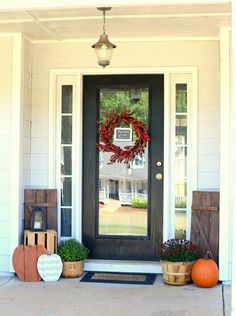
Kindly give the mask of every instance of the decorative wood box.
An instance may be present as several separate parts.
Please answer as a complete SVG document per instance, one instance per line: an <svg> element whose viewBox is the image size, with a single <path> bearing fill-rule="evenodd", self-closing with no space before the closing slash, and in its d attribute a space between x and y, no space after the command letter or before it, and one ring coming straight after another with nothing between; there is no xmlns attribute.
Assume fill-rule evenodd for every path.
<svg viewBox="0 0 236 316"><path fill-rule="evenodd" d="M30 230L31 228L32 213L32 209L36 207L43 208L46 210L46 227L47 229L51 229L57 231L57 190L55 189L25 189L24 192L24 229L26 230Z"/></svg>
<svg viewBox="0 0 236 316"><path fill-rule="evenodd" d="M56 253L57 251L57 234L55 230L48 230L45 232L35 232L27 230L25 230L24 233L24 245L32 246L35 245L40 245L44 246L47 250L49 254Z"/></svg>

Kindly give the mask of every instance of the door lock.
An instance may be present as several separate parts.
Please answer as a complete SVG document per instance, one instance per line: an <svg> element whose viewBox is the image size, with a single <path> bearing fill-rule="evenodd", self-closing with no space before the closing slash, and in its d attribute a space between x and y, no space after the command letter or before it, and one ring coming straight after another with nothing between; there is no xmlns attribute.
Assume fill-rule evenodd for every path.
<svg viewBox="0 0 236 316"><path fill-rule="evenodd" d="M156 164L158 167L162 166L162 162L161 161L157 161Z"/></svg>
<svg viewBox="0 0 236 316"><path fill-rule="evenodd" d="M156 176L155 176L158 181L160 181L164 178L163 177L162 173L157 173Z"/></svg>

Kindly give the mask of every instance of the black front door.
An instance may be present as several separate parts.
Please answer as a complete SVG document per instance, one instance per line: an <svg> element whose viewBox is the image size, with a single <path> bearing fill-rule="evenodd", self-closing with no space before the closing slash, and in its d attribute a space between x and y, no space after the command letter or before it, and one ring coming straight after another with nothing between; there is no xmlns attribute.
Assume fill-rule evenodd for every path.
<svg viewBox="0 0 236 316"><path fill-rule="evenodd" d="M142 260L152 260L158 258L157 250L159 244L162 240L163 226L163 139L164 117L164 75L88 75L83 77L83 192L82 196L83 224L83 243L90 248L90 258ZM137 122L142 122L149 134L150 138L143 155L138 155L129 163L120 162L110 163L112 152L99 151L97 146L99 142L98 123L106 124L106 117L111 118L111 113L116 114L130 111ZM112 143L123 150L129 145L131 149L138 138L133 126L128 126L121 121L116 131L114 128L114 136Z"/></svg>

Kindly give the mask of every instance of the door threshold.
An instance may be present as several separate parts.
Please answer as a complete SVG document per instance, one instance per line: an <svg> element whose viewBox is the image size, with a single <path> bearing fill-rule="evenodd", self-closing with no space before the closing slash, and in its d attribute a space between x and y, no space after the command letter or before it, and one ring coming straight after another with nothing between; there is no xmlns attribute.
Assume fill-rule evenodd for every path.
<svg viewBox="0 0 236 316"><path fill-rule="evenodd" d="M95 259L87 259L85 262L84 270L87 271L91 271L112 272L120 272L141 273L162 273L161 265L159 261L144 261L122 260L115 260Z"/></svg>

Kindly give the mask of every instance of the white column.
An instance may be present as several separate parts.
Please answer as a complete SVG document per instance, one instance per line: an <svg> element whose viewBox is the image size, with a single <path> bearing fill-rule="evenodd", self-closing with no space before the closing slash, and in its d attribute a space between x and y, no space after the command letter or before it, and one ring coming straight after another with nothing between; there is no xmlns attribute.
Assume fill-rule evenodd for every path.
<svg viewBox="0 0 236 316"><path fill-rule="evenodd" d="M20 207L22 201L20 197L21 179L21 165L22 159L21 155L22 127L22 85L23 81L22 76L23 61L22 54L22 34L13 34L13 50L12 93L12 119L11 160L11 206L10 229L10 271L14 271L12 265L12 260L11 256L15 248L19 245L20 225Z"/></svg>
<svg viewBox="0 0 236 316"><path fill-rule="evenodd" d="M231 150L230 137L230 65L230 35L229 28L223 27L220 31L220 210L219 223L220 221L219 234L220 238L219 243L219 262L220 280L225 281L229 280L230 276L229 265L230 249L229 245L230 237L229 229L230 221L230 205L229 201L230 195L229 181L230 173L230 154Z"/></svg>
<svg viewBox="0 0 236 316"><path fill-rule="evenodd" d="M233 168L232 176L233 182L232 180L233 185L232 192L233 204L232 213L233 211L232 225L233 229L232 230L232 301L231 305L232 309L231 315L234 316L236 315L236 228L236 181L235 183L236 175L236 164L235 166L236 158L236 136L235 138L236 132L236 94L235 90L236 84L236 2L232 0L232 13L231 17L232 21L231 43L232 51L232 82L231 86L232 88L232 130L231 132L234 137L232 137L232 148L234 149L232 154Z"/></svg>

